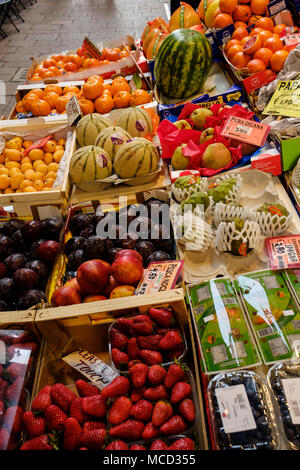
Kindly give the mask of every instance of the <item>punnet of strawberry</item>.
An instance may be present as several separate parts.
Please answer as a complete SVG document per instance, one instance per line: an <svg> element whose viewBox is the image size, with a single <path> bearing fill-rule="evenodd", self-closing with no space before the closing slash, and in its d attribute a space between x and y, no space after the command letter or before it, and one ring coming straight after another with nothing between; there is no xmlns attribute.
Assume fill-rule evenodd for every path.
<svg viewBox="0 0 300 470"><path fill-rule="evenodd" d="M14 450L18 448L20 441L22 430L22 421L29 397L28 387L30 387L31 383L34 359L34 355L38 348L38 344L35 337L31 332L23 330L0 330L0 450Z"/></svg>
<svg viewBox="0 0 300 470"><path fill-rule="evenodd" d="M149 365L160 364L165 365L169 364L174 360L182 360L186 353L187 347L184 329L180 327L175 314L171 308L154 307L150 307L145 314L139 314L132 317L124 317L120 318L113 323L109 330L109 349L112 363L118 371L128 371L133 361L138 361Z"/></svg>

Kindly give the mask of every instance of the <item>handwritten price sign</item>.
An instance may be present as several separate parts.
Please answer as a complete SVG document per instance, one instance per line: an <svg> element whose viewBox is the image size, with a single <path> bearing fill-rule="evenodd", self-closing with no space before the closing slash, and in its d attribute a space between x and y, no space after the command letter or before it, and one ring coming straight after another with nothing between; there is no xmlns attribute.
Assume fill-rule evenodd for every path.
<svg viewBox="0 0 300 470"><path fill-rule="evenodd" d="M238 141L261 147L263 146L267 138L270 128L271 127L261 123L253 120L249 120L234 116L230 116L226 122L221 133L222 136L230 139L234 139Z"/></svg>

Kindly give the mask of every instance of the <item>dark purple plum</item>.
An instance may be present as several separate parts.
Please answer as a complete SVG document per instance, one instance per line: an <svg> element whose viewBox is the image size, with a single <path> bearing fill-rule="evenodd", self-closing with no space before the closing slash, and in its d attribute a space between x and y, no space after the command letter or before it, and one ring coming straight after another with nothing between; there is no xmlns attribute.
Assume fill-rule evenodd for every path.
<svg viewBox="0 0 300 470"><path fill-rule="evenodd" d="M1 279L7 275L7 267L4 263L0 262L0 279Z"/></svg>
<svg viewBox="0 0 300 470"><path fill-rule="evenodd" d="M12 278L5 277L5 278L0 279L0 298L5 301L8 302L12 301L16 295L14 282Z"/></svg>
<svg viewBox="0 0 300 470"><path fill-rule="evenodd" d="M79 235L82 230L87 226L89 225L92 218L93 217L87 214L86 214L78 213L80 214L76 214L70 218L69 227L73 235Z"/></svg>
<svg viewBox="0 0 300 470"><path fill-rule="evenodd" d="M48 269L46 265L40 260L36 259L38 260L32 260L27 262L24 267L30 269L34 270L38 275L40 279L48 279Z"/></svg>
<svg viewBox="0 0 300 470"><path fill-rule="evenodd" d="M10 238L6 236L2 236L0 239L0 259L4 259L8 256L14 253L15 249L15 246L13 242Z"/></svg>
<svg viewBox="0 0 300 470"><path fill-rule="evenodd" d="M58 241L60 236L61 231L63 227L63 221L61 218L57 217L50 217L48 218L47 218L42 221L43 229L43 235L45 239Z"/></svg>
<svg viewBox="0 0 300 470"><path fill-rule="evenodd" d="M166 225L162 224L155 224L151 229L151 240L152 242L155 246L158 251L171 251L172 249L171 230L171 226L168 228Z"/></svg>
<svg viewBox="0 0 300 470"><path fill-rule="evenodd" d="M92 259L99 259L103 258L106 254L106 242L98 236L97 235L93 235L88 238L86 242L85 249L85 255L87 260Z"/></svg>
<svg viewBox="0 0 300 470"><path fill-rule="evenodd" d="M11 239L17 248L19 252L25 252L28 250L28 246L25 242L22 235L21 230L17 230L11 237Z"/></svg>
<svg viewBox="0 0 300 470"><path fill-rule="evenodd" d="M84 228L80 233L80 236L84 238L88 238L93 235L95 235L95 229L93 225L91 224L90 224Z"/></svg>
<svg viewBox="0 0 300 470"><path fill-rule="evenodd" d="M152 262L156 262L167 261L171 259L171 256L167 253L163 251L155 251L147 258L146 262L146 266L147 266Z"/></svg>
<svg viewBox="0 0 300 470"><path fill-rule="evenodd" d="M24 267L24 266L27 261L27 259L23 254L19 253L15 253L7 257L4 261L4 262L10 270L15 271L20 268Z"/></svg>
<svg viewBox="0 0 300 470"><path fill-rule="evenodd" d="M47 263L52 263L55 259L59 251L60 246L58 242L53 240L47 240L41 244L37 247L36 252L38 256L38 258Z"/></svg>
<svg viewBox="0 0 300 470"><path fill-rule="evenodd" d="M121 251L122 251L122 248L118 247L114 247L110 249L109 248L107 258L109 263L112 264L115 259L116 254Z"/></svg>
<svg viewBox="0 0 300 470"><path fill-rule="evenodd" d="M107 251L113 248L114 248L114 242L108 238L106 240L105 238L106 248Z"/></svg>
<svg viewBox="0 0 300 470"><path fill-rule="evenodd" d="M32 220L32 221L25 222L20 229L24 240L28 243L32 243L37 240L41 238L43 235L43 226L42 222L36 220Z"/></svg>
<svg viewBox="0 0 300 470"><path fill-rule="evenodd" d="M78 267L84 262L86 261L85 252L84 250L79 249L72 252L68 255L68 270L73 271L77 271Z"/></svg>
<svg viewBox="0 0 300 470"><path fill-rule="evenodd" d="M28 309L35 305L39 304L42 301L46 301L46 297L44 292L38 289L30 289L20 294L18 304L18 308L24 310Z"/></svg>
<svg viewBox="0 0 300 470"><path fill-rule="evenodd" d="M136 235L132 233L128 233L126 236L126 238L122 239L119 244L124 249L133 249L139 240L139 237Z"/></svg>
<svg viewBox="0 0 300 470"><path fill-rule="evenodd" d="M13 234L20 229L24 223L24 221L16 219L13 219L6 221L3 226L3 232L6 236L11 237L12 237Z"/></svg>
<svg viewBox="0 0 300 470"><path fill-rule="evenodd" d="M154 245L152 242L148 241L141 240L135 245L134 249L143 256L144 264L146 263L148 257L156 250Z"/></svg>
<svg viewBox="0 0 300 470"><path fill-rule="evenodd" d="M151 216L151 212L152 210L152 215L154 211L160 208L161 205L164 204L163 202L157 199L153 199L153 198L145 202L145 207L146 205L148 212L150 218Z"/></svg>
<svg viewBox="0 0 300 470"><path fill-rule="evenodd" d="M24 290L31 289L39 284L39 277L36 271L33 270L28 268L22 268L15 271L15 272L13 276L13 280L15 284L19 289Z"/></svg>
<svg viewBox="0 0 300 470"><path fill-rule="evenodd" d="M135 219L134 220L133 225L135 228L141 239L148 239L151 233L151 219L147 217L140 216Z"/></svg>
<svg viewBox="0 0 300 470"><path fill-rule="evenodd" d="M86 240L84 237L78 236L74 236L67 241L64 251L67 255L76 250L80 249L84 249L86 244Z"/></svg>
<svg viewBox="0 0 300 470"><path fill-rule="evenodd" d="M36 240L31 246L30 251L31 255L35 258L37 258L39 257L37 251L38 247L46 241L45 239L38 239L40 240Z"/></svg>

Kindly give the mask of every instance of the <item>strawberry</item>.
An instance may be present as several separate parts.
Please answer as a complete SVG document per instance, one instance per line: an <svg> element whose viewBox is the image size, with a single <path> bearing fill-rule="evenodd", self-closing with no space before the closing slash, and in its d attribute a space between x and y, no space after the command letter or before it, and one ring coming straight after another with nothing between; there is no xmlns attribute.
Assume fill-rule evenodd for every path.
<svg viewBox="0 0 300 470"><path fill-rule="evenodd" d="M150 366L148 372L148 381L153 385L157 385L163 382L167 372L163 367L157 364L153 364L155 365Z"/></svg>
<svg viewBox="0 0 300 470"><path fill-rule="evenodd" d="M153 331L153 324L151 320L148 316L144 315L136 315L136 316L132 318L131 330L130 331L132 334L132 336L143 335L150 335Z"/></svg>
<svg viewBox="0 0 300 470"><path fill-rule="evenodd" d="M176 319L171 309L163 308L156 308L153 307L149 308L148 313L151 319L159 326L165 328L171 327L176 324Z"/></svg>
<svg viewBox="0 0 300 470"><path fill-rule="evenodd" d="M151 402L147 400L143 399L140 399L131 409L131 413L130 411L131 416L139 420L148 422L151 418L153 410L153 406Z"/></svg>
<svg viewBox="0 0 300 470"><path fill-rule="evenodd" d="M63 448L66 450L76 450L80 445L80 441L83 431L80 425L76 419L71 417L66 419L65 425L63 441Z"/></svg>
<svg viewBox="0 0 300 470"><path fill-rule="evenodd" d="M0 363L0 378L2 375L4 370L2 365Z"/></svg>
<svg viewBox="0 0 300 470"><path fill-rule="evenodd" d="M6 450L8 445L9 437L10 436L8 430L6 428L2 427L0 430L0 450Z"/></svg>
<svg viewBox="0 0 300 470"><path fill-rule="evenodd" d="M24 397L24 393L23 384L24 382L23 377L17 377L11 385L7 388L5 397L6 399L11 405L16 404L23 401Z"/></svg>
<svg viewBox="0 0 300 470"><path fill-rule="evenodd" d="M104 429L95 429L88 431L84 431L81 437L80 443L81 446L86 447L90 450L102 450L104 446L105 442L106 434L106 430Z"/></svg>
<svg viewBox="0 0 300 470"><path fill-rule="evenodd" d="M93 396L85 397L81 398L81 407L83 412L91 416L96 417L101 419L106 417L107 409L106 403L105 400L102 395L95 395Z"/></svg>
<svg viewBox="0 0 300 470"><path fill-rule="evenodd" d="M128 450L128 446L124 441L118 440L116 441L114 441L108 445L105 449L106 450Z"/></svg>
<svg viewBox="0 0 300 470"><path fill-rule="evenodd" d="M133 404L137 402L142 398L143 398L143 394L146 389L146 387L140 387L142 388L134 389L133 388L131 395L130 394L130 398Z"/></svg>
<svg viewBox="0 0 300 470"><path fill-rule="evenodd" d="M134 388L139 388L144 386L146 382L147 378L148 371L148 367L146 364L138 363L137 363L130 368L128 372L129 372L130 379L132 384Z"/></svg>
<svg viewBox="0 0 300 470"><path fill-rule="evenodd" d="M78 423L82 425L91 418L86 414L82 411L81 403L81 399L78 397L76 397L72 402L70 406L69 415L70 417L75 418L78 422Z"/></svg>
<svg viewBox="0 0 300 470"><path fill-rule="evenodd" d="M169 435L180 434L184 432L187 428L186 424L182 418L178 415L174 415L159 428L162 435Z"/></svg>
<svg viewBox="0 0 300 470"><path fill-rule="evenodd" d="M185 398L189 397L191 394L192 390L191 385L185 382L181 381L176 383L172 389L171 394L171 403L176 404L183 400Z"/></svg>
<svg viewBox="0 0 300 470"><path fill-rule="evenodd" d="M133 365L137 363L141 363L142 361L138 359L134 359L134 360L129 361L128 365L128 369L133 366Z"/></svg>
<svg viewBox="0 0 300 470"><path fill-rule="evenodd" d="M116 399L113 404L108 413L108 420L112 425L116 425L119 424L129 418L133 404L129 398L125 396L121 396L117 398Z"/></svg>
<svg viewBox="0 0 300 470"><path fill-rule="evenodd" d="M176 440L169 447L170 450L195 450L195 444L193 440L187 437Z"/></svg>
<svg viewBox="0 0 300 470"><path fill-rule="evenodd" d="M1 378L0 379L0 400L3 400L5 397L7 389L9 385L7 381L6 381Z"/></svg>
<svg viewBox="0 0 300 470"><path fill-rule="evenodd" d="M132 319L130 318L126 318L122 317L117 320L116 321L114 324L114 328L115 328L127 335L131 334L130 333L130 330L132 326Z"/></svg>
<svg viewBox="0 0 300 470"><path fill-rule="evenodd" d="M86 447L81 447L77 450L88 450L88 448Z"/></svg>
<svg viewBox="0 0 300 470"><path fill-rule="evenodd" d="M160 400L155 405L152 416L152 424L157 427L161 426L172 417L174 413L172 405L166 401Z"/></svg>
<svg viewBox="0 0 300 470"><path fill-rule="evenodd" d="M125 349L127 345L128 341L128 337L123 333L117 329L115 328L111 328L110 333L110 340L112 348Z"/></svg>
<svg viewBox="0 0 300 470"><path fill-rule="evenodd" d="M129 419L113 427L109 431L110 437L114 438L118 438L122 439L126 441L137 441L141 439L145 424L143 422L135 419Z"/></svg>
<svg viewBox="0 0 300 470"><path fill-rule="evenodd" d="M118 368L123 370L123 369L127 368L128 362L129 362L129 358L127 354L123 352L116 348L114 348L111 350L111 354L114 365Z"/></svg>
<svg viewBox="0 0 300 470"><path fill-rule="evenodd" d="M157 334L152 334L154 335L144 336L138 336L137 339L139 348L142 349L159 350L159 344L162 338L162 336Z"/></svg>
<svg viewBox="0 0 300 470"><path fill-rule="evenodd" d="M119 396L124 395L128 393L130 388L130 382L128 378L122 376L118 376L109 384L103 389L101 395L105 400L108 398L113 398Z"/></svg>
<svg viewBox="0 0 300 470"><path fill-rule="evenodd" d="M169 366L166 376L164 380L164 384L166 388L171 388L179 381L183 380L185 377L185 366L182 365L177 363L174 363Z"/></svg>
<svg viewBox="0 0 300 470"><path fill-rule="evenodd" d="M173 331L175 331L179 333L180 335L180 329L178 328L158 328L156 331L156 333L162 336L165 336L168 332Z"/></svg>
<svg viewBox="0 0 300 470"><path fill-rule="evenodd" d="M145 350L140 350L140 358L148 365L150 365L159 364L163 362L163 358L160 352L147 349L143 349Z"/></svg>
<svg viewBox="0 0 300 470"><path fill-rule="evenodd" d="M174 361L182 356L185 349L185 344L183 343L173 349L166 351L166 356L168 360Z"/></svg>
<svg viewBox="0 0 300 470"><path fill-rule="evenodd" d="M19 434L22 430L23 410L21 407L17 406L12 406L7 408L4 414L3 421L3 423L5 426L11 433L15 434Z"/></svg>
<svg viewBox="0 0 300 470"><path fill-rule="evenodd" d="M34 399L31 406L32 411L44 413L48 406L52 405L51 394L50 396L51 387L52 386L48 385L44 387L43 387L38 394Z"/></svg>
<svg viewBox="0 0 300 470"><path fill-rule="evenodd" d="M7 335L4 334L4 336L1 335L1 340L8 344L23 343L29 342L33 340L34 338L31 332L23 330L18 330L20 331L14 330L7 330Z"/></svg>
<svg viewBox="0 0 300 470"><path fill-rule="evenodd" d="M53 436L48 434L44 434L42 435L34 438L27 441L21 446L20 450L54 450L52 449L58 450L57 443Z"/></svg>
<svg viewBox="0 0 300 470"><path fill-rule="evenodd" d="M0 401L0 424L2 423L4 412L4 403L1 399Z"/></svg>
<svg viewBox="0 0 300 470"><path fill-rule="evenodd" d="M100 394L100 390L96 387L85 381L80 379L75 382L76 388L79 396L82 397L90 396L98 394Z"/></svg>
<svg viewBox="0 0 300 470"><path fill-rule="evenodd" d="M153 439L154 438L160 436L160 432L158 427L153 426L152 422L148 422L145 427L142 433L142 439L145 440Z"/></svg>
<svg viewBox="0 0 300 470"><path fill-rule="evenodd" d="M159 349L162 350L166 351L168 350L172 350L176 348L183 343L183 339L179 333L173 330L171 330L163 337L159 343Z"/></svg>
<svg viewBox="0 0 300 470"><path fill-rule="evenodd" d="M15 379L20 376L23 377L25 376L27 366L26 364L12 363L5 369L5 377L7 377L11 379Z"/></svg>
<svg viewBox="0 0 300 470"><path fill-rule="evenodd" d="M31 411L26 411L23 415L23 422L26 432L27 435L29 439L39 436L45 433L46 427L45 419L41 416L35 416L33 412Z"/></svg>
<svg viewBox="0 0 300 470"><path fill-rule="evenodd" d="M65 423L65 422L67 418L66 414L56 405L50 405L46 410L44 416L46 424L46 428L50 431L59 431L64 429Z"/></svg>
<svg viewBox="0 0 300 470"><path fill-rule="evenodd" d="M144 398L148 399L151 401L165 400L169 399L169 395L167 391L164 386L165 385L160 384L159 385L152 387L147 388L144 393Z"/></svg>
<svg viewBox="0 0 300 470"><path fill-rule="evenodd" d="M139 349L136 337L131 337L133 338L130 338L127 344L127 352L128 356L131 360L134 359L138 359L139 357Z"/></svg>
<svg viewBox="0 0 300 470"><path fill-rule="evenodd" d="M106 424L102 422L98 421L88 421L84 423L83 427L83 431L88 431L98 429L105 429L106 431Z"/></svg>
<svg viewBox="0 0 300 470"><path fill-rule="evenodd" d="M181 416L187 421L191 423L195 421L196 415L194 402L190 398L186 398L179 404L178 409L178 411Z"/></svg>
<svg viewBox="0 0 300 470"><path fill-rule="evenodd" d="M155 440L151 445L149 450L168 450L169 448L167 444L164 441L160 440Z"/></svg>
<svg viewBox="0 0 300 470"><path fill-rule="evenodd" d="M60 383L55 383L51 388L50 394L53 402L55 404L63 411L68 414L70 407L71 403L76 397L76 395L68 388L64 385Z"/></svg>
<svg viewBox="0 0 300 470"><path fill-rule="evenodd" d="M132 450L130 451L135 450L133 451L140 450L147 450L146 447L136 444L132 446L131 446L129 450Z"/></svg>

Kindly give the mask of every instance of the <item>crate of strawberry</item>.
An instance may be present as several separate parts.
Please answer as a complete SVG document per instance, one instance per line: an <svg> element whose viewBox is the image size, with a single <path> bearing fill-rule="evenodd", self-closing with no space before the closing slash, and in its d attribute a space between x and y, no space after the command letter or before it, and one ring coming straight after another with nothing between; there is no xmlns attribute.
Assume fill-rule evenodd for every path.
<svg viewBox="0 0 300 470"><path fill-rule="evenodd" d="M184 330L179 323L174 312L171 308L158 307L150 307L146 313L137 315L133 317L123 317L113 322L109 330L109 350L112 364L120 372L128 371L133 362L139 361L150 366L156 364L167 365L175 359L179 361L183 359L187 351L187 344Z"/></svg>
<svg viewBox="0 0 300 470"><path fill-rule="evenodd" d="M182 437L167 439L156 439L151 445L139 444L135 444L129 445L125 442L121 440L117 440L112 442L107 446L105 450L154 450L158 451L165 450L163 451L174 450L184 450L189 451L196 450L196 445L195 441L189 437L183 436Z"/></svg>

